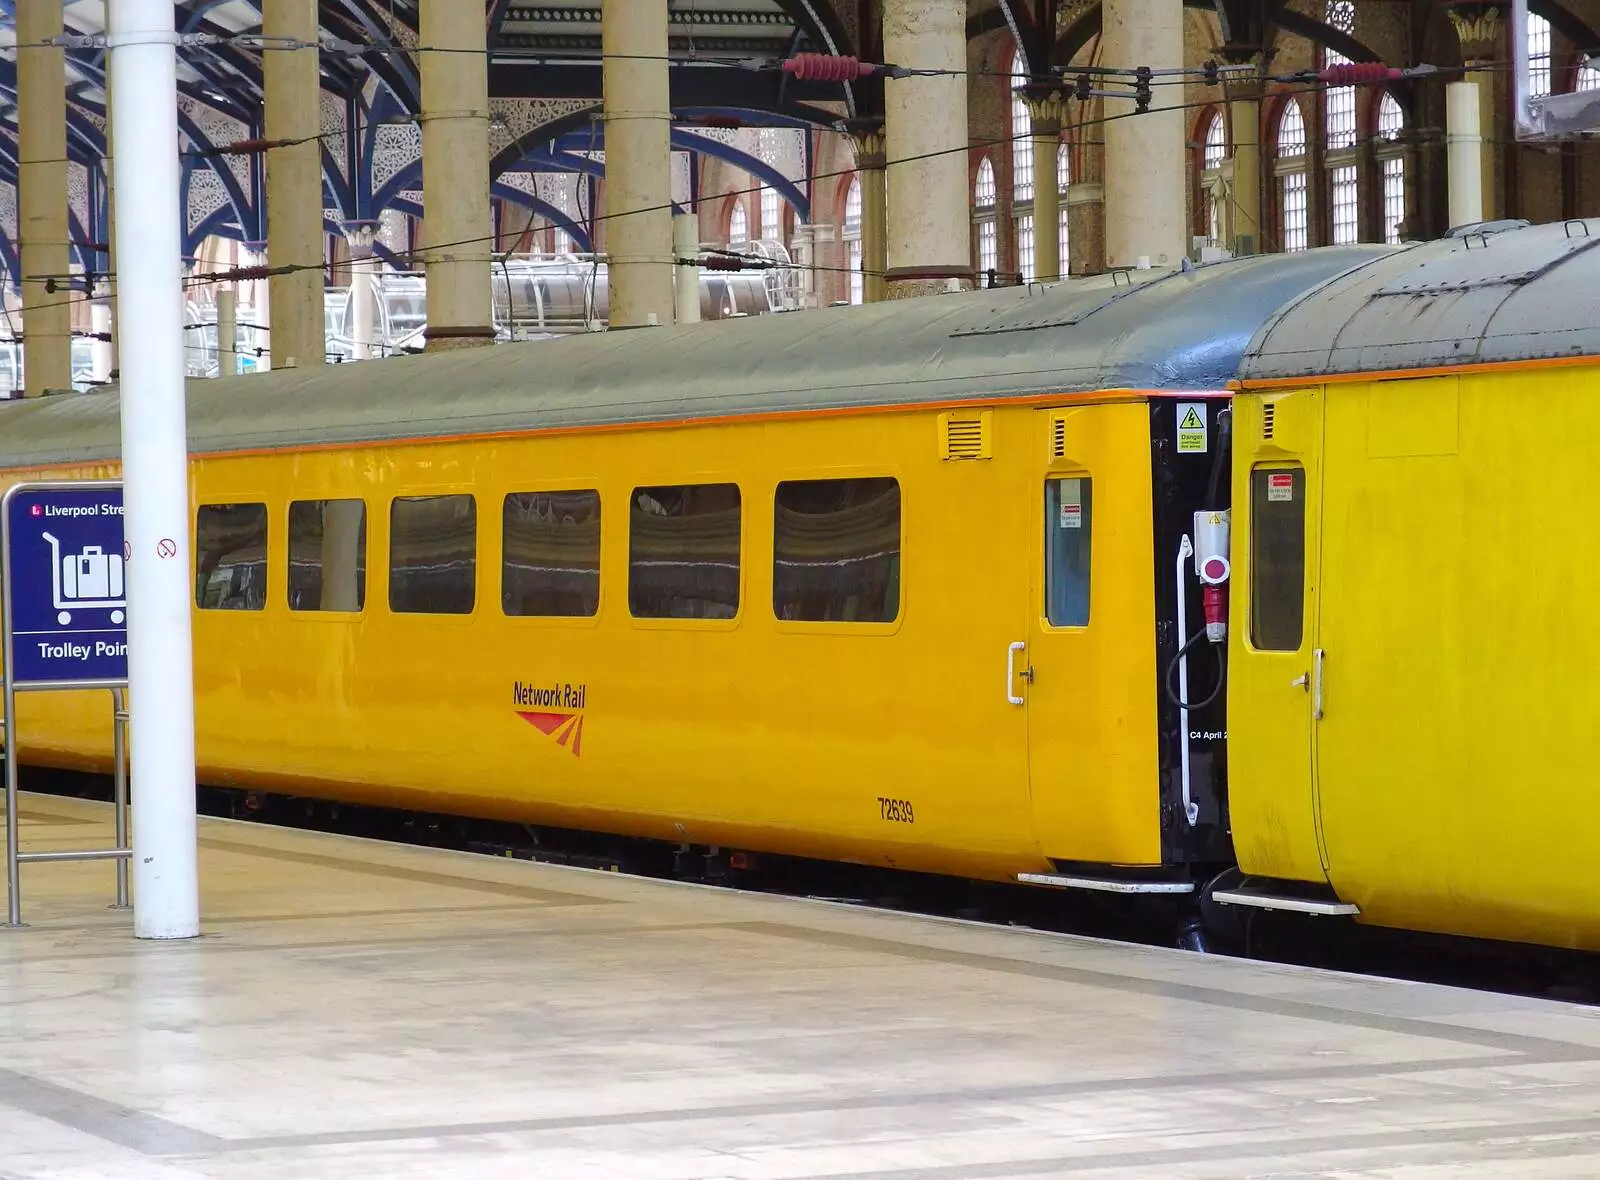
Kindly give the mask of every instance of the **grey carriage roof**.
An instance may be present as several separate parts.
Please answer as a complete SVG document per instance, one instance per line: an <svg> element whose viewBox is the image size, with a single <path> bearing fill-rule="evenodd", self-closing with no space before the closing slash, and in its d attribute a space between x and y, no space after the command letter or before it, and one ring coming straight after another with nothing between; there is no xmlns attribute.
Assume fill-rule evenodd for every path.
<svg viewBox="0 0 1600 1180"><path fill-rule="evenodd" d="M1272 310L1314 284L1388 250L1368 246L1254 257L1178 271L1072 280L1044 287L1003 289L664 328L638 329L355 364L188 382L190 451L203 453L755 414L1113 389L1224 389L1250 336ZM0 467L115 459L120 453L118 392L114 389L0 405Z"/></svg>
<svg viewBox="0 0 1600 1180"><path fill-rule="evenodd" d="M1523 222L1501 222L1455 231L1449 237L1416 245L1379 258L1295 299L1266 321L1245 352L1239 375L1243 381L1600 355L1600 218L1533 226Z"/></svg>

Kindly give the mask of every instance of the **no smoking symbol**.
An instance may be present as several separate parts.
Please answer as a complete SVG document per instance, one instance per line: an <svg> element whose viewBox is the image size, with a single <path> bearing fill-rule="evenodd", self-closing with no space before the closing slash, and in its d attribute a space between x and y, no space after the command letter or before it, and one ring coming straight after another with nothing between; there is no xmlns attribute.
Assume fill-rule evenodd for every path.
<svg viewBox="0 0 1600 1180"><path fill-rule="evenodd" d="M169 538L162 538L158 543L156 547L156 552L159 558L167 559L176 555L177 547L174 541Z"/></svg>

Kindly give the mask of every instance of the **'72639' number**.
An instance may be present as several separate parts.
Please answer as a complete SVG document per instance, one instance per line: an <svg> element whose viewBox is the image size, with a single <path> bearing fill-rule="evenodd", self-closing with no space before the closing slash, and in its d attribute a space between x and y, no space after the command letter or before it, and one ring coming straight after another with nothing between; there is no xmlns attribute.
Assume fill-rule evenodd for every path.
<svg viewBox="0 0 1600 1180"><path fill-rule="evenodd" d="M889 821L907 823L914 823L914 811L910 801L883 797L877 797L880 808L881 818Z"/></svg>

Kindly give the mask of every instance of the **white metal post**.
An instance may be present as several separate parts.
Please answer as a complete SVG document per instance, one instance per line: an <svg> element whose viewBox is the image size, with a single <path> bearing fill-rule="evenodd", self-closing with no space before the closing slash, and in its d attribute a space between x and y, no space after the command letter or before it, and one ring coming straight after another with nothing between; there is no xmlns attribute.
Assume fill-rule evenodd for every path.
<svg viewBox="0 0 1600 1180"><path fill-rule="evenodd" d="M231 288L219 288L216 295L217 341L218 370L221 377L230 377L238 374L238 336L237 291Z"/></svg>
<svg viewBox="0 0 1600 1180"><path fill-rule="evenodd" d="M693 213L675 214L673 220L674 252L680 262L675 271L676 280L675 297L676 320L680 324L699 322L701 318L701 287L699 267L691 263L685 264L683 259L697 259L700 247L698 215Z"/></svg>
<svg viewBox="0 0 1600 1180"><path fill-rule="evenodd" d="M125 532L130 554L127 564L131 752L132 756L135 934L142 939L188 938L199 934L186 427L175 26L172 0L110 0L109 49L115 134L114 168L119 320Z"/></svg>
<svg viewBox="0 0 1600 1180"><path fill-rule="evenodd" d="M1483 146L1479 121L1478 84L1471 82L1454 82L1446 85L1446 105L1448 213L1451 228L1483 221L1484 201L1481 156Z"/></svg>

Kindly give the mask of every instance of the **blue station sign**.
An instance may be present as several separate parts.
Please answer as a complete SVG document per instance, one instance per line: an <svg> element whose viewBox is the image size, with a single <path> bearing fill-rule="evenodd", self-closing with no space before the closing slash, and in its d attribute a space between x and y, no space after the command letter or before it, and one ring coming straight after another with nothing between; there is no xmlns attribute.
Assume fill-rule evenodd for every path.
<svg viewBox="0 0 1600 1180"><path fill-rule="evenodd" d="M12 645L12 680L15 685L63 685L75 682L125 681L127 677L127 613L123 502L120 483L87 488L17 487L6 498L6 593Z"/></svg>

